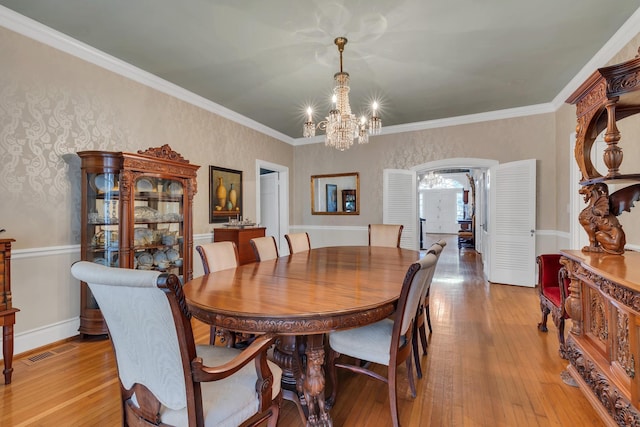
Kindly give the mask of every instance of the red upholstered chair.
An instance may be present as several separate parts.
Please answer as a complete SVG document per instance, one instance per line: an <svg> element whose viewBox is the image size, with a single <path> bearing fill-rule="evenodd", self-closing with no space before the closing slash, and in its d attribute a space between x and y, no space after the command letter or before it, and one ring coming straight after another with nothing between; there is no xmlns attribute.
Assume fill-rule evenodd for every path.
<svg viewBox="0 0 640 427"><path fill-rule="evenodd" d="M561 254L541 254L536 259L538 267L538 286L540 301L540 306L542 313L542 320L538 325L538 329L543 332L547 332L547 318L550 312L553 320L558 332L559 348L560 357L567 359L566 354L564 332L565 319L569 317L565 309L565 302L566 298L569 294L569 279L565 268L560 263Z"/></svg>

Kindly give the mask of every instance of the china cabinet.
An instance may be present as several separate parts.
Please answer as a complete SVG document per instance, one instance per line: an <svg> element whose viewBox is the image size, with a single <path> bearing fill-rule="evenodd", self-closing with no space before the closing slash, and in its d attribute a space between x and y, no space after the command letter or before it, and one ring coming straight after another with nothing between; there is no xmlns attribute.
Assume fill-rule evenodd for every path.
<svg viewBox="0 0 640 427"><path fill-rule="evenodd" d="M197 189L196 174L199 167L191 164L168 145L135 153L92 151L79 152L82 167L81 259L113 267L166 271L177 275L184 281L190 280L193 274L192 203ZM95 300L86 284L81 283L81 294L80 333L84 335L99 335L107 333L106 325Z"/></svg>

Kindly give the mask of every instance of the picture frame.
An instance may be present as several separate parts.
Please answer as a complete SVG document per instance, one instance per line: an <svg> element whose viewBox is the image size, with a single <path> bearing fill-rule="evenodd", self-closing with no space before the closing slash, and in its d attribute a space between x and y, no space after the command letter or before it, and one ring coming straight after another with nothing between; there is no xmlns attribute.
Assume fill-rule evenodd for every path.
<svg viewBox="0 0 640 427"><path fill-rule="evenodd" d="M209 223L222 223L227 222L231 219L240 219L243 214L243 202L242 171L214 166L209 166Z"/></svg>
<svg viewBox="0 0 640 427"><path fill-rule="evenodd" d="M337 212L337 205L338 207L337 198L337 185L333 184L326 184L326 200L327 212Z"/></svg>

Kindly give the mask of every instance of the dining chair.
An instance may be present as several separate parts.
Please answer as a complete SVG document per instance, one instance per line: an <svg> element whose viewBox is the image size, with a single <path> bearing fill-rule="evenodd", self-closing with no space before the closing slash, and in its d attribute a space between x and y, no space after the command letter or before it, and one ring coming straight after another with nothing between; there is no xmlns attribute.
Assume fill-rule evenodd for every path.
<svg viewBox="0 0 640 427"><path fill-rule="evenodd" d="M426 284L421 297L417 312L414 326L413 347L414 360L416 365L416 372L418 379L422 378L422 372L418 344L419 340L421 344L423 352L426 356L428 344L425 325L425 318L430 333L432 333L432 329L430 316L429 297L431 285L436 269L435 266L431 271L430 275L427 279ZM431 253L436 255L436 266L440 256L446 244L446 240L439 240L431 245L426 252L427 254Z"/></svg>
<svg viewBox="0 0 640 427"><path fill-rule="evenodd" d="M311 250L310 249L310 239L308 233L304 232L303 233L299 233L285 234L285 238L288 244L290 254L307 251Z"/></svg>
<svg viewBox="0 0 640 427"><path fill-rule="evenodd" d="M565 319L570 317L565 308L566 297L570 294L569 289L569 285L570 281L565 268L560 262L561 254L551 253L553 254L541 254L536 257L536 261L538 268L538 281L537 285L540 302L540 308L542 312L542 319L537 328L542 332L548 332L547 319L549 314L552 314L552 318L557 330L559 345L559 353L562 358L567 359L564 332Z"/></svg>
<svg viewBox="0 0 640 427"><path fill-rule="evenodd" d="M162 274L157 271L109 267L86 261L79 261L72 265L71 274L87 284L100 307L105 320L116 358L123 410L123 425L134 426L168 425L175 426L213 426L262 425L267 420L270 427L276 427L282 398L281 385L282 371L277 365L267 360L267 349L273 344L275 337L261 334L245 351L226 347L195 344L189 313L179 278L172 274Z"/></svg>
<svg viewBox="0 0 640 427"><path fill-rule="evenodd" d="M236 268L239 264L239 256L237 248L234 242L227 241L216 242L208 243L196 246L196 250L200 256L205 274L231 268ZM210 325L210 345L216 344L216 337L219 337L219 342L223 343L230 347L242 344L246 344L251 338L238 332L234 332Z"/></svg>
<svg viewBox="0 0 640 427"><path fill-rule="evenodd" d="M396 310L393 316L368 325L329 333L329 352L327 361L330 379L334 387L328 403L331 407L335 402L338 388L337 375L337 367L368 376L387 383L392 422L394 426L399 426L397 395L397 366L406 363L412 398L416 396L415 384L413 379L411 353L412 355L413 324L424 286L436 264L437 256L430 252L409 267L404 279ZM387 376L385 377L370 369L369 364L361 365L360 360L387 366ZM354 358L356 363L337 362L340 355Z"/></svg>
<svg viewBox="0 0 640 427"><path fill-rule="evenodd" d="M369 224L368 228L369 246L400 247L400 242L403 229L403 225L385 224Z"/></svg>
<svg viewBox="0 0 640 427"><path fill-rule="evenodd" d="M279 257L277 245L274 236L266 236L264 237L254 238L250 240L250 244L253 249L256 259L256 261L264 261L278 258Z"/></svg>

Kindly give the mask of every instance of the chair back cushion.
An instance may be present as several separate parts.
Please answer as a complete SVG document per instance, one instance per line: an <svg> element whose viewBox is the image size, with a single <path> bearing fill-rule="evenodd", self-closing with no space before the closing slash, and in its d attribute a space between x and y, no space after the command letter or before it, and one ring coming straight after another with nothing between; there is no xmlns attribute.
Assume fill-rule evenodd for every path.
<svg viewBox="0 0 640 427"><path fill-rule="evenodd" d="M265 237L254 238L250 240L251 247L253 247L256 258L259 261L264 261L278 258L278 251L277 246L275 240L273 236L267 236Z"/></svg>
<svg viewBox="0 0 640 427"><path fill-rule="evenodd" d="M398 305L398 313L403 315L401 319L396 318L395 321L401 321L400 334L405 335L410 327L415 316L424 291L432 277L438 259L437 255L428 252L422 259L412 265L409 269L404 281L403 286ZM401 306L404 302L404 307Z"/></svg>
<svg viewBox="0 0 640 427"><path fill-rule="evenodd" d="M399 247L403 226L404 225L380 224L369 224L369 246Z"/></svg>
<svg viewBox="0 0 640 427"><path fill-rule="evenodd" d="M205 274L231 268L235 268L239 265L238 258L238 252L234 242L225 241L219 242L209 243L197 246L196 248L202 260Z"/></svg>
<svg viewBox="0 0 640 427"><path fill-rule="evenodd" d="M129 389L136 383L146 386L162 404L174 410L186 407L186 393L184 372L175 324L170 305L165 292L156 286L160 272L107 267L94 263L82 261L74 264L71 270L74 277L87 283L100 308L108 327L110 337L115 351L119 377L123 387Z"/></svg>
<svg viewBox="0 0 640 427"><path fill-rule="evenodd" d="M559 284L558 274L562 266L560 263L561 254L542 254L535 257L538 265L538 279L539 291L545 295L545 288L550 287L558 288Z"/></svg>
<svg viewBox="0 0 640 427"><path fill-rule="evenodd" d="M310 240L308 235L305 231L304 233L300 233L286 234L285 237L288 243L290 254L307 251L310 250Z"/></svg>

